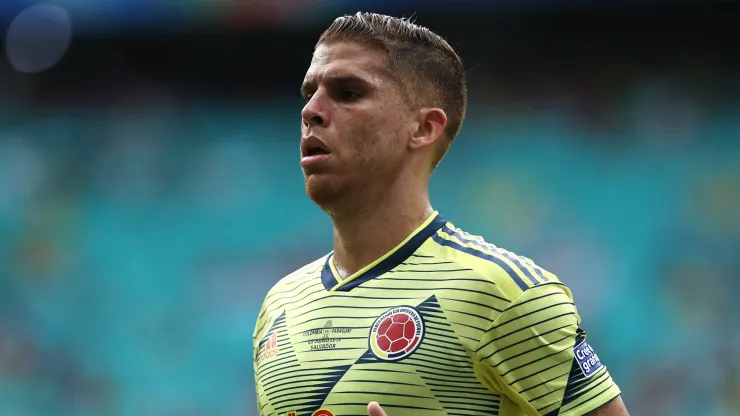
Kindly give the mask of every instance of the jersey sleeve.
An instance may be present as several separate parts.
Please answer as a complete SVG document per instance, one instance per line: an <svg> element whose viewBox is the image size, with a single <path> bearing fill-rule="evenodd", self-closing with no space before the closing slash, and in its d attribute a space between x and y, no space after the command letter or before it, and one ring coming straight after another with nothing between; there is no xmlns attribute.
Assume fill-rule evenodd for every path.
<svg viewBox="0 0 740 416"><path fill-rule="evenodd" d="M503 393L530 416L584 415L604 405L619 395L620 391L595 352L586 341L586 334L580 327L580 319L568 289L559 282L552 282L533 287L527 290L506 308L488 328L478 346L475 356L476 373L481 381L491 390Z"/></svg>
<svg viewBox="0 0 740 416"><path fill-rule="evenodd" d="M252 348L254 379L255 380L256 396L255 394L257 409L257 415L262 416L263 414L263 406L259 389L257 367L257 360L259 352L259 343L264 324L263 320L265 309L265 305L263 304L258 315L253 332L252 338L253 342Z"/></svg>

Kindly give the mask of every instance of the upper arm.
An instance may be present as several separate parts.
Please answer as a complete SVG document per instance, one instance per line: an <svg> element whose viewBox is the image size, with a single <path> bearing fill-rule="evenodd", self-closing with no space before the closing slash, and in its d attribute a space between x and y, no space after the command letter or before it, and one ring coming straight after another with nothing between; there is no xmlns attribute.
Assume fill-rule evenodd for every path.
<svg viewBox="0 0 740 416"><path fill-rule="evenodd" d="M621 392L598 357L585 341L586 335L580 327L580 319L568 291L562 284L553 282L530 288L508 306L486 331L476 351L476 370L481 381L493 390L502 392L530 416L583 415L601 408L611 411L611 403ZM610 416L619 414L603 413Z"/></svg>
<svg viewBox="0 0 740 416"><path fill-rule="evenodd" d="M630 416L620 396L619 396L614 399L610 401L605 405L587 414L587 416Z"/></svg>

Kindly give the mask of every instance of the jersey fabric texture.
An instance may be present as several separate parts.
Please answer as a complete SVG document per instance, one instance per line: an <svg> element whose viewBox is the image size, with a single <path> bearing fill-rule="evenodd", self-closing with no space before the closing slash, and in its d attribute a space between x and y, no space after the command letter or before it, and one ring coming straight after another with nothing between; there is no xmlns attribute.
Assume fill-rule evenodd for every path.
<svg viewBox="0 0 740 416"><path fill-rule="evenodd" d="M378 401L390 416L421 415L576 416L591 412L618 396L621 392L587 341L570 292L554 275L530 261L459 230L435 213L402 243L381 258L346 279L339 278L330 254L281 279L269 292L260 311L254 335L254 366L259 411L266 416L335 416L366 415L369 401Z"/></svg>

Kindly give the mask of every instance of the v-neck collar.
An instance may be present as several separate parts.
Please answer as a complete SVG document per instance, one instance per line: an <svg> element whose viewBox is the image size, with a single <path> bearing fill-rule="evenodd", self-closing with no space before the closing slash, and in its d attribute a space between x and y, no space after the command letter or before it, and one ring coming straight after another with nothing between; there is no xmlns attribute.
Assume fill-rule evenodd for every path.
<svg viewBox="0 0 740 416"><path fill-rule="evenodd" d="M328 255L321 274L322 283L327 291L348 291L361 284L388 272L406 260L430 237L438 230L446 224L445 220L435 211L425 222L414 231L401 243L381 257L345 279L337 279L338 273L333 263L333 252Z"/></svg>

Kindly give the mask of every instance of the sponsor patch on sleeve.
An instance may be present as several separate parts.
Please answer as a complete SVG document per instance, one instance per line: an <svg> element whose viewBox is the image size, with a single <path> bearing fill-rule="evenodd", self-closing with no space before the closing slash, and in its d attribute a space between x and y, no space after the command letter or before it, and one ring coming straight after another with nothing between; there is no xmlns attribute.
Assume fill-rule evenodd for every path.
<svg viewBox="0 0 740 416"><path fill-rule="evenodd" d="M575 359L586 378L590 377L597 373L604 366L600 361L598 356L593 349L587 342L583 341L573 349L573 352Z"/></svg>

